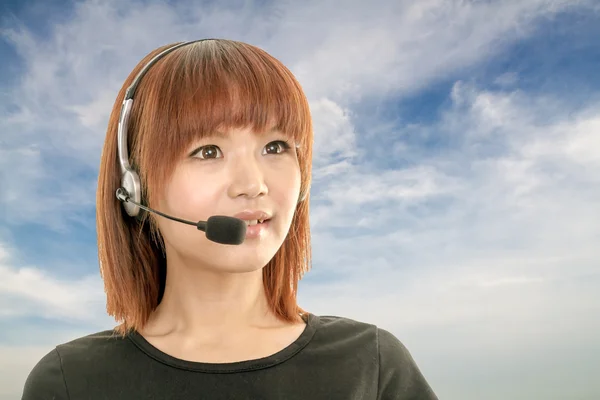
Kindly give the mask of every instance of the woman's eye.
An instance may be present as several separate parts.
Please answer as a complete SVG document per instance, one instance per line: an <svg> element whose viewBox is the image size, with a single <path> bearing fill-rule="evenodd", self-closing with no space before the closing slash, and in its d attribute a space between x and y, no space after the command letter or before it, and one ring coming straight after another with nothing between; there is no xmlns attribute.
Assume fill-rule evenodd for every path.
<svg viewBox="0 0 600 400"><path fill-rule="evenodd" d="M283 141L273 141L266 145L263 154L279 154L284 152L290 149L290 145L287 142Z"/></svg>
<svg viewBox="0 0 600 400"><path fill-rule="evenodd" d="M213 145L208 145L202 147L195 152L195 156L202 159L211 159L218 158L221 156L221 152L219 148L217 146Z"/></svg>
<svg viewBox="0 0 600 400"><path fill-rule="evenodd" d="M218 146L214 145L207 145L199 148L193 154L194 157L202 159L214 159L222 157L222 153ZM280 154L285 152L291 148L287 142L281 140L279 141L273 141L266 145L263 151L263 154Z"/></svg>

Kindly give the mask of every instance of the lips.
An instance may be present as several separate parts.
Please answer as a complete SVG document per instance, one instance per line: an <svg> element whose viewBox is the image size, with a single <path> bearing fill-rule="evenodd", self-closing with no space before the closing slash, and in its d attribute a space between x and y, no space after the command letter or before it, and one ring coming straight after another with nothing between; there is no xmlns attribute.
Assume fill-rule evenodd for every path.
<svg viewBox="0 0 600 400"><path fill-rule="evenodd" d="M272 218L271 214L265 211L259 210L245 210L238 213L233 216L234 217L246 221L247 226L251 226L262 223Z"/></svg>
<svg viewBox="0 0 600 400"><path fill-rule="evenodd" d="M269 230L270 223L269 222L272 217L272 214L266 211L260 210L245 210L234 215L234 217L242 220L246 222L247 226L246 235L246 239L250 239L257 240L266 236Z"/></svg>

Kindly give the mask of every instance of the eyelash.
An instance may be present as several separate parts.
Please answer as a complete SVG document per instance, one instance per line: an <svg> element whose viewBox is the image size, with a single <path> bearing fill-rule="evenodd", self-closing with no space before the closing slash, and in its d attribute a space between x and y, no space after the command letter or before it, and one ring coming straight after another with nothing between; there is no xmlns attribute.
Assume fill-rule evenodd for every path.
<svg viewBox="0 0 600 400"><path fill-rule="evenodd" d="M291 145L290 143L284 140L277 140L275 141L269 142L265 147L265 148L273 144L277 144L281 145L282 150L280 153L272 154L265 154L268 155L279 155L285 153L290 150L292 146ZM198 157L202 150L208 147L214 147L218 149L218 151L222 151L215 145L204 145L193 151L191 155L193 157L198 158L202 160L207 160L211 158L206 159Z"/></svg>

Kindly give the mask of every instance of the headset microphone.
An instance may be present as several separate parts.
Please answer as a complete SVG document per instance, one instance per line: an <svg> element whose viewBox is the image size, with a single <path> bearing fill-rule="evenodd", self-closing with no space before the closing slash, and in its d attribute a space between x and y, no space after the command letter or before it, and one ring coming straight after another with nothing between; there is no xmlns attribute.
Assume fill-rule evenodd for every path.
<svg viewBox="0 0 600 400"><path fill-rule="evenodd" d="M129 202L149 212L155 213L168 219L190 225L196 226L198 230L205 231L207 239L221 244L236 245L243 243L246 232L246 223L242 220L237 218L225 216L210 216L207 221L200 221L196 222L184 220L179 218L173 217L158 211L142 205L132 200L123 188L119 188L116 192L117 198L125 203Z"/></svg>

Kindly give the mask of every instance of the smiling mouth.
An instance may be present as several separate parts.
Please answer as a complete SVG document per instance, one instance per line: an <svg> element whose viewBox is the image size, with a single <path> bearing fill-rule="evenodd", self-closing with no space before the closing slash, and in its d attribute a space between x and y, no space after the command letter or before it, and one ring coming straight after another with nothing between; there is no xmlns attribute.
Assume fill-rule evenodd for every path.
<svg viewBox="0 0 600 400"><path fill-rule="evenodd" d="M247 226L251 226L259 224L261 224L270 220L271 219L260 219L256 220L247 220L243 221L245 222Z"/></svg>

